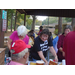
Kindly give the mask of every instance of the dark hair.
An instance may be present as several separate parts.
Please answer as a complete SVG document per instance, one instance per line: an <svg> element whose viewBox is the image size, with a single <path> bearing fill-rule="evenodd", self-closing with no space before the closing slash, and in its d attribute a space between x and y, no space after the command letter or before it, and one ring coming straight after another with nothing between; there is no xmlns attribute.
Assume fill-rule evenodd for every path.
<svg viewBox="0 0 75 75"><path fill-rule="evenodd" d="M39 29L42 30L43 26L40 26Z"/></svg>
<svg viewBox="0 0 75 75"><path fill-rule="evenodd" d="M46 29L42 30L42 32L40 34L41 37L43 34L47 34L49 37L49 30L47 29Z"/></svg>
<svg viewBox="0 0 75 75"><path fill-rule="evenodd" d="M72 32L72 26L71 25L67 25L64 29L65 32L66 29L70 29Z"/></svg>

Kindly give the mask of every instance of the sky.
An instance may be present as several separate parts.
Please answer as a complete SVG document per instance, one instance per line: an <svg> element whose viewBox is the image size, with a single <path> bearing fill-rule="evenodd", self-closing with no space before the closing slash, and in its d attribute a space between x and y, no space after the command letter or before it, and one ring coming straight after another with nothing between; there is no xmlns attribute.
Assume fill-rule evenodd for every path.
<svg viewBox="0 0 75 75"><path fill-rule="evenodd" d="M37 16L37 19L42 21L46 19L48 16Z"/></svg>

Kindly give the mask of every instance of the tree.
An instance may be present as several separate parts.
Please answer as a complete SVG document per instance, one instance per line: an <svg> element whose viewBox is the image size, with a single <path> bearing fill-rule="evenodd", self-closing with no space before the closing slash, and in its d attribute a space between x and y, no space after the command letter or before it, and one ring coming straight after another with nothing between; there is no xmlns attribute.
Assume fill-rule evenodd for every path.
<svg viewBox="0 0 75 75"><path fill-rule="evenodd" d="M7 13L8 21L7 20L8 24L8 29L12 28L11 27L11 25L13 30L15 23L15 18L16 10L14 9L7 9ZM17 23L16 21L17 26L22 25L24 25L24 14L20 14L18 11L17 16ZM32 24L32 19L30 19L30 15L26 15L26 20L27 26L33 25ZM11 24L11 22L12 22L12 23Z"/></svg>

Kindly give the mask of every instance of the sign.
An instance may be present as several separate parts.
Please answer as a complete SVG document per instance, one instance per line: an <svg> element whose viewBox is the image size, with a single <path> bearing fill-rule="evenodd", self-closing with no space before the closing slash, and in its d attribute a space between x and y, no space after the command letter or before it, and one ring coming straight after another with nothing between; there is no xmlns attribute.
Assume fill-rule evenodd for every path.
<svg viewBox="0 0 75 75"><path fill-rule="evenodd" d="M7 20L3 19L2 31L6 31L7 24Z"/></svg>
<svg viewBox="0 0 75 75"><path fill-rule="evenodd" d="M3 10L2 11L2 31L6 31L7 23L7 11Z"/></svg>
<svg viewBox="0 0 75 75"><path fill-rule="evenodd" d="M2 11L2 19L7 19L7 11L3 10Z"/></svg>

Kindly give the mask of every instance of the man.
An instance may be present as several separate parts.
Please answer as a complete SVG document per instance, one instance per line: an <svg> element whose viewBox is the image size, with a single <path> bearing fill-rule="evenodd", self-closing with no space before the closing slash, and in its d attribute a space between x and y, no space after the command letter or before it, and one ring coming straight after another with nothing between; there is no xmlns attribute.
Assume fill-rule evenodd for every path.
<svg viewBox="0 0 75 75"><path fill-rule="evenodd" d="M9 63L7 64L10 65L26 65L28 63L28 59L29 55L28 48L32 47L30 45L26 45L24 41L20 40L17 40L14 42L13 43L11 46L11 51L10 49L11 55L11 59L13 60Z"/></svg>
<svg viewBox="0 0 75 75"><path fill-rule="evenodd" d="M35 38L34 44L30 51L30 56L34 62L34 60L41 60L42 59L45 63L46 66L48 63L49 62L45 59L47 55L47 50L49 49L51 51L55 58L56 63L58 60L56 53L53 47L52 40L50 38L48 41L49 35L49 30L48 29L44 29L36 39Z"/></svg>
<svg viewBox="0 0 75 75"><path fill-rule="evenodd" d="M72 31L66 35L65 39L64 40L63 47L63 51L66 53L62 54L65 56L66 64L67 65L75 65L75 27L74 25L73 31Z"/></svg>
<svg viewBox="0 0 75 75"><path fill-rule="evenodd" d="M41 31L42 33L43 27L44 26L40 26L39 29L40 29L37 35L40 35Z"/></svg>

